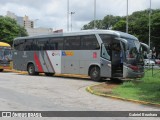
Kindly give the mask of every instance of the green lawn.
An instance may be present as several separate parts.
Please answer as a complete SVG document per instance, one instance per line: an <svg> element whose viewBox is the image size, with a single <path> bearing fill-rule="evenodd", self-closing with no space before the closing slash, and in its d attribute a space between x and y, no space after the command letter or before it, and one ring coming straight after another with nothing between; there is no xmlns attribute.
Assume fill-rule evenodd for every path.
<svg viewBox="0 0 160 120"><path fill-rule="evenodd" d="M159 103L160 105L160 70L154 70L153 72L154 74L152 78L152 71L150 70L145 73L145 77L139 80L140 81L135 81L125 82L121 85L118 87L114 89L113 88L112 94L118 96L129 99L140 100L148 102L157 103Z"/></svg>

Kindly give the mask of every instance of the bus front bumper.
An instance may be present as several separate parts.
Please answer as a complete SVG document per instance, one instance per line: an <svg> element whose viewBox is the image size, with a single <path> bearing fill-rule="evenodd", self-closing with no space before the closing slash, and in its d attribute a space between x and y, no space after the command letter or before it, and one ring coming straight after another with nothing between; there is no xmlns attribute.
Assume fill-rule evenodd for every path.
<svg viewBox="0 0 160 120"><path fill-rule="evenodd" d="M140 78L144 77L144 71L142 72L138 71L134 71L131 69L127 67L124 67L124 72L123 77L126 78Z"/></svg>
<svg viewBox="0 0 160 120"><path fill-rule="evenodd" d="M11 64L0 64L0 69L12 69L12 68Z"/></svg>

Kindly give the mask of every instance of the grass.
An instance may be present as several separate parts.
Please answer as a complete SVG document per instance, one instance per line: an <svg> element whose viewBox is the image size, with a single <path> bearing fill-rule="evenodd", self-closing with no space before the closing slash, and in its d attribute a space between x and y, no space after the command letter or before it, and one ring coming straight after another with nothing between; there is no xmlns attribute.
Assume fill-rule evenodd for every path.
<svg viewBox="0 0 160 120"><path fill-rule="evenodd" d="M112 90L112 94L117 96L129 99L140 100L148 102L156 103L160 104L160 70L155 70L153 71L154 75L152 77L152 71L150 71L152 70L146 71L145 76L145 77L140 79L140 81L135 81L125 82L121 85L120 86L115 88Z"/></svg>

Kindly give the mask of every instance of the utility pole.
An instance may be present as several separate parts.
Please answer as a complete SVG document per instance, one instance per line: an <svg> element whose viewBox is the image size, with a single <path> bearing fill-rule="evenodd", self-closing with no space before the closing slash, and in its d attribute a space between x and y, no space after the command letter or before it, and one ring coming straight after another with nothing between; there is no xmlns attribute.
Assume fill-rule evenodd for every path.
<svg viewBox="0 0 160 120"><path fill-rule="evenodd" d="M72 30L72 15L76 13L74 12L69 13L71 14L71 32Z"/></svg>
<svg viewBox="0 0 160 120"><path fill-rule="evenodd" d="M150 0L150 4L149 13L149 42L148 40L149 43L148 44L150 49L151 45L150 47L151 34L151 0Z"/></svg>
<svg viewBox="0 0 160 120"><path fill-rule="evenodd" d="M94 29L96 29L96 0L94 0Z"/></svg>
<svg viewBox="0 0 160 120"><path fill-rule="evenodd" d="M126 33L128 33L128 0L127 1L127 9L126 22Z"/></svg>
<svg viewBox="0 0 160 120"><path fill-rule="evenodd" d="M67 31L69 31L69 0L67 0Z"/></svg>

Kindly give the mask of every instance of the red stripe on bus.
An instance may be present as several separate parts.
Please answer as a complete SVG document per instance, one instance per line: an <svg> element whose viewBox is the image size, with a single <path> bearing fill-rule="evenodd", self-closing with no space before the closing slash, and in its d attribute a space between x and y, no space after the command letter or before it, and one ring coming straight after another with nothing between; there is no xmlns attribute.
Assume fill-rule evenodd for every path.
<svg viewBox="0 0 160 120"><path fill-rule="evenodd" d="M51 67L53 71L54 72L55 72L54 68L52 64L48 54L47 51L45 51L48 59L50 63Z"/></svg>
<svg viewBox="0 0 160 120"><path fill-rule="evenodd" d="M39 59L35 51L34 54L34 60L38 69L39 72L43 72L43 69Z"/></svg>

